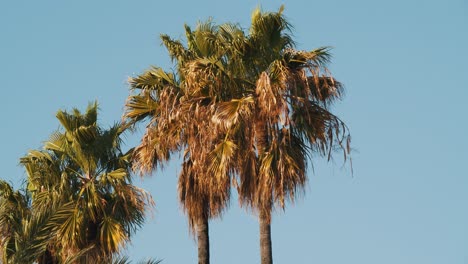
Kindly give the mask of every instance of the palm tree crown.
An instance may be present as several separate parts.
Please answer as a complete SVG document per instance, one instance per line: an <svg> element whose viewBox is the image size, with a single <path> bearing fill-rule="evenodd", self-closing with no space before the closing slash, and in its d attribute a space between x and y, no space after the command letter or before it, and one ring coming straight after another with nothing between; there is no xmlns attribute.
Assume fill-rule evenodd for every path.
<svg viewBox="0 0 468 264"><path fill-rule="evenodd" d="M60 111L56 115L63 129L52 134L50 138L44 145L44 150L32 150L20 160L27 173L27 190L23 200L30 196L30 202L16 202L17 206L34 217L21 217L25 220L19 225L24 227L24 221L31 221L42 215L43 223L37 226L38 230L47 232L45 243L36 243L42 247L35 256L38 263L85 263L110 261L129 240L132 233L144 223L145 211L154 205L150 195L143 190L131 184L130 161L133 149L123 154L120 144L123 127L117 124L105 130L97 125L97 103L93 103L83 114L75 108L72 112ZM3 194L11 193L4 187ZM2 215L8 211L1 209ZM10 253L11 249L5 254L6 258ZM25 252L17 248L16 252Z"/></svg>

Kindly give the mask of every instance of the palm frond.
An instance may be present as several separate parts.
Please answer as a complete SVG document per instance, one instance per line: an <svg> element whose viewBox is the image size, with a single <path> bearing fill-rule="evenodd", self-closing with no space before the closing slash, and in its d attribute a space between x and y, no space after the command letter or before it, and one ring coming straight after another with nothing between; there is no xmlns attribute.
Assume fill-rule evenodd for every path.
<svg viewBox="0 0 468 264"><path fill-rule="evenodd" d="M169 85L172 86L177 86L177 82L175 79L174 75L170 73L166 73L165 71L160 68L155 67L151 67L151 68L142 74L138 76L133 78L129 78L128 82L133 89L156 90L162 89L164 87Z"/></svg>
<svg viewBox="0 0 468 264"><path fill-rule="evenodd" d="M111 217L104 217L100 225L100 232L99 236L101 245L104 247L106 252L113 252L118 251L119 247L123 245L123 244L128 238L121 224L117 221Z"/></svg>
<svg viewBox="0 0 468 264"><path fill-rule="evenodd" d="M227 129L231 127L233 124L237 124L238 119L240 114L244 113L246 114L250 114L251 105L255 102L252 96L248 96L240 99L232 99L231 101L219 103L216 108L216 111L212 119L214 123L220 124Z"/></svg>
<svg viewBox="0 0 468 264"><path fill-rule="evenodd" d="M181 42L177 40L174 40L167 35L163 34L160 37L164 46L165 46L168 51L170 57L171 57L172 61L176 61L182 66L184 62L189 60L193 58L193 56L189 50L187 50Z"/></svg>
<svg viewBox="0 0 468 264"><path fill-rule="evenodd" d="M151 96L149 91L146 91L140 94L131 96L127 99L125 106L126 111L124 114L124 120L131 120L131 122L137 122L142 120L152 115L155 115L159 105Z"/></svg>

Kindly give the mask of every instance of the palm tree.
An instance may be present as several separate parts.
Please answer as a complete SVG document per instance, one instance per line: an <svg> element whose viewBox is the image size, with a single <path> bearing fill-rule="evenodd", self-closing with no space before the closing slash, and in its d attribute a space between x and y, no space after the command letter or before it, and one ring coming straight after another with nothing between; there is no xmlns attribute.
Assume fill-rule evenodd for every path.
<svg viewBox="0 0 468 264"><path fill-rule="evenodd" d="M43 211L32 210L30 192L23 189L15 191L11 185L4 181L0 180L0 244L1 248L0 255L0 263L24 264L27 263L53 263L74 264L78 260L83 259L85 255L89 252L90 248L82 250L73 255L67 256L64 260L60 262L57 257L53 255L50 249L50 241L58 234L55 230L59 227L61 223L53 220L54 216L57 212L56 208L49 208L49 210ZM113 255L111 257L99 260L102 264L130 264L129 257ZM161 263L161 260L148 259L150 260L137 262L143 264L156 264Z"/></svg>
<svg viewBox="0 0 468 264"><path fill-rule="evenodd" d="M58 111L57 117L64 129L53 133L49 141L44 144L44 150L29 152L21 161L27 172L27 195L16 199L22 201L31 196L30 204L23 202L14 202L34 217L18 216L13 219L19 219L17 230L24 229L28 230L28 222L34 223L37 230L35 233L46 231L47 236L38 236L47 243L39 243L41 254L35 255L37 263L102 263L111 260L129 240L131 235L143 224L145 212L153 203L151 197L143 190L131 184L130 167L131 150L126 153L122 153L120 136L124 127L116 124L105 131L97 125L97 103L90 104L84 115L74 108L72 113ZM3 194L12 193L5 184ZM0 217L9 211L1 208ZM15 250L23 255L26 250ZM14 222L6 227L15 227ZM4 257L9 257L8 249ZM29 235L35 232L22 232ZM29 260L20 263L33 263ZM22 248L29 249L30 245ZM1 244L8 247L8 243Z"/></svg>
<svg viewBox="0 0 468 264"><path fill-rule="evenodd" d="M329 112L329 106L342 95L342 85L331 76L326 66L330 56L327 48L320 48L310 51L295 50L290 34L290 27L283 15L283 7L277 13L263 13L258 9L253 12L249 35L236 47L236 56L229 56L230 64L234 65L229 73L233 80L242 80L242 84L237 86L229 85L230 95L225 97L225 101L219 103L213 119L219 126L218 134L225 135L224 142L230 142L236 152L220 159L231 159L230 164L226 165L236 172L241 204L253 208L259 213L260 233L261 264L273 264L271 241L271 212L274 207L285 208L286 201L294 202L297 193L302 191L307 179L307 163L314 154L331 157L332 151L337 147L342 150L345 156L349 153L349 136L346 125L336 116ZM220 151L213 156L225 156Z"/></svg>
<svg viewBox="0 0 468 264"><path fill-rule="evenodd" d="M162 35L161 38L171 57L176 63L176 73L168 73L157 67L153 67L139 76L130 79L130 84L135 93L130 95L126 105L125 120L131 124L149 119L145 133L139 146L135 148L134 163L134 169L142 174L147 174L168 161L172 153L183 152L183 158L182 169L178 179L178 189L180 201L188 216L190 229L197 235L198 247L198 263L204 264L209 263L209 229L208 220L221 214L228 204L230 197L230 172L217 173L215 177L212 176L213 149L223 148L227 150L228 144L221 146L215 143L219 142L221 138L211 127L215 106L222 98L223 87L225 76L219 71L225 63L222 59L226 52L219 28L209 21L204 23L199 23L194 32L186 25L187 47L166 35Z"/></svg>

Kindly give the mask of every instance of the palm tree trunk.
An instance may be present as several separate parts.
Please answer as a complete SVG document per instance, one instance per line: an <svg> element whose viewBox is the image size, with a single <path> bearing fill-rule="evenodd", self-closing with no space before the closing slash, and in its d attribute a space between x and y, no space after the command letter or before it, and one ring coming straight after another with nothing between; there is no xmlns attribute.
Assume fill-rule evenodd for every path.
<svg viewBox="0 0 468 264"><path fill-rule="evenodd" d="M270 222L271 216L271 212L269 211L261 210L259 217L260 227L260 242L261 260L261 264L273 264L272 251L271 228L271 220Z"/></svg>
<svg viewBox="0 0 468 264"><path fill-rule="evenodd" d="M209 232L208 217L206 216L202 216L198 221L196 229L197 233L198 251L198 264L208 264L210 263L209 258Z"/></svg>

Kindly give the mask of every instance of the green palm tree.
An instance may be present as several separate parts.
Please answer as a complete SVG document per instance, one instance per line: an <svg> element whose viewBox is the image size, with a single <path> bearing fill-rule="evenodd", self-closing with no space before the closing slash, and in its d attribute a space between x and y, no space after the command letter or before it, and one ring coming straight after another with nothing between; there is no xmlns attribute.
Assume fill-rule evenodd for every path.
<svg viewBox="0 0 468 264"><path fill-rule="evenodd" d="M122 153L120 137L124 127L117 124L106 130L101 129L97 124L97 103L93 103L83 114L75 108L71 113L60 111L56 115L64 129L53 133L49 141L44 144L44 150L30 152L20 160L27 172L27 197L31 197L31 203L18 202L32 217L18 216L19 222L17 229L29 229L27 224L39 222L35 226L40 232L47 231L46 243L39 243L43 252L33 259L39 263L102 263L111 260L129 240L131 235L143 224L145 212L153 203L150 195L143 190L131 184L130 167L131 150L126 153ZM0 217L9 211L1 208ZM17 263L33 263L29 260ZM28 251L16 250L21 254ZM10 256L7 250L4 257ZM23 232L31 235L35 232ZM8 242L1 245L8 247ZM15 227L10 223L7 227ZM8 190L3 193L12 193Z"/></svg>

